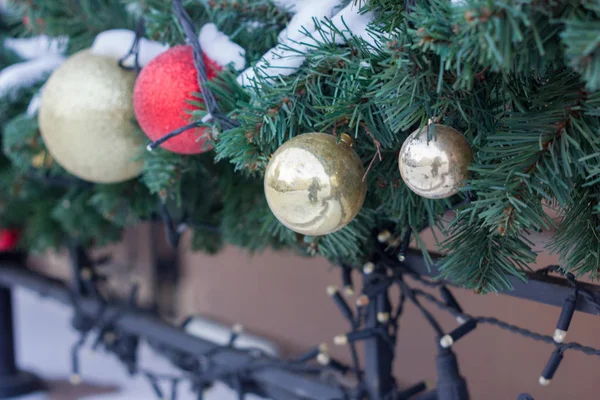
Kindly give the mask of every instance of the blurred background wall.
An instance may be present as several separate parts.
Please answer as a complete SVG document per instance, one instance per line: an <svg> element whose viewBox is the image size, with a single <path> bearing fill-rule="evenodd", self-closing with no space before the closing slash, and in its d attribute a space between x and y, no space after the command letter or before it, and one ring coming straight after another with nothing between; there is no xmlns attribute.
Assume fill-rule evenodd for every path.
<svg viewBox="0 0 600 400"><path fill-rule="evenodd" d="M269 251L253 256L230 246L215 257L189 251L189 239L185 237L179 250L180 284L174 296L179 321L189 314L201 314L227 324L241 323L249 331L276 341L287 355L299 353L321 342L329 342L335 356L349 362L349 355L345 347L333 348L332 337L348 330L348 326L326 293L326 286L330 284L341 286L339 272L325 260L301 257L289 253ZM519 393L528 392L536 399L596 399L600 384L600 359L575 352L568 352L551 385L542 389L538 384L538 378L553 348L487 325L479 325L474 332L454 346L463 375L467 378L472 399L516 399ZM409 385L423 379L435 382L435 357L434 334L412 305L408 304L400 323L400 331L394 368L396 377L401 384ZM455 290L457 298L468 314L493 316L538 332L552 334L561 309L501 295L478 295L470 291ZM142 295L148 300L152 297L149 230L147 225L125 233L124 244L99 251L114 253L117 275L112 275L116 288L135 279L143 283ZM567 340L600 347L600 318L578 313L573 320ZM55 275L67 275L63 256L46 255L31 262ZM431 308L447 330L456 327L454 319ZM535 269L558 261L554 257L541 251ZM550 233L542 233L531 238L541 247ZM428 246L435 248L435 242L431 235L426 235ZM357 275L354 283L360 283Z"/></svg>

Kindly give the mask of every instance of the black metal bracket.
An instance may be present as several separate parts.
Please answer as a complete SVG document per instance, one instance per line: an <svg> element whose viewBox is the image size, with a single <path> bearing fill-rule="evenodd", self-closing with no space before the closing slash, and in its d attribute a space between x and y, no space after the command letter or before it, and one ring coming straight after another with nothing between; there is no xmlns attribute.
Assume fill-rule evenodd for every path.
<svg viewBox="0 0 600 400"><path fill-rule="evenodd" d="M36 376L28 372L20 371L17 367L15 356L14 327L12 304L12 292L10 288L0 287L0 399L7 399L32 393L43 389L42 381Z"/></svg>
<svg viewBox="0 0 600 400"><path fill-rule="evenodd" d="M565 299L569 296L572 288L567 279L531 272L525 272L526 282L514 276L508 276L507 278L513 287L513 290L506 290L499 292L502 294L555 306L562 307ZM407 251L405 262L406 268L421 276L435 277L439 276L439 270L435 265L430 268L427 265L421 251L412 249ZM582 312L595 315L600 315L597 305L587 299L580 296L577 302L576 310ZM578 282L579 287L588 291L600 299L600 285ZM442 257L438 254L430 253L434 260Z"/></svg>

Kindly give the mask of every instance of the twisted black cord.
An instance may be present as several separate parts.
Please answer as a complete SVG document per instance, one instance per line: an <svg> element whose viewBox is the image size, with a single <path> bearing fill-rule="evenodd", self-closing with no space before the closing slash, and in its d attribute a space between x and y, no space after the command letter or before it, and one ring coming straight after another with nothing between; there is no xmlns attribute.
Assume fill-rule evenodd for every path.
<svg viewBox="0 0 600 400"><path fill-rule="evenodd" d="M598 349L572 342L559 344L555 343L552 336L540 334L518 326L505 322L493 317L475 317L465 313L458 313L453 307L449 306L434 296L426 292L419 289L412 289L415 295L420 296L433 303L441 309L451 313L452 315L462 317L466 320L473 319L478 322L485 323L496 326L500 328L534 340L554 345L558 348L564 350L573 350L582 352L589 355L600 356L600 349Z"/></svg>
<svg viewBox="0 0 600 400"><path fill-rule="evenodd" d="M444 332L440 325L435 318L418 300L416 296L418 293L418 289L414 289L409 287L400 277L396 281L400 287L402 291L408 298L419 310L430 325L434 330L439 337L443 337Z"/></svg>
<svg viewBox="0 0 600 400"><path fill-rule="evenodd" d="M173 8L176 15L189 42L193 49L194 61L195 66L198 73L198 79L202 97L203 97L206 109L213 119L217 121L224 130L228 130L238 126L237 121L231 119L222 112L218 103L214 95L206 85L208 78L205 64L202 57L203 53L194 26L193 22L183 6L182 0L173 0Z"/></svg>
<svg viewBox="0 0 600 400"><path fill-rule="evenodd" d="M134 40L131 47L128 52L122 58L118 60L119 67L125 70L134 71L138 74L141 70L141 65L140 67L139 60L140 42L143 37L145 32L144 23L144 18L139 18L137 25ZM131 56L134 56L134 63L133 67L129 67L124 64L125 60Z"/></svg>

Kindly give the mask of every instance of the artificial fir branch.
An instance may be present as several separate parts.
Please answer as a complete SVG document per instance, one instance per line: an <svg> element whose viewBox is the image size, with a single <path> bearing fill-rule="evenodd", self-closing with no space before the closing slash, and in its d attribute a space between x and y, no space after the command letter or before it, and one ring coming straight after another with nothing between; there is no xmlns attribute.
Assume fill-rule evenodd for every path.
<svg viewBox="0 0 600 400"><path fill-rule="evenodd" d="M288 53L303 60L297 72L286 76L269 76L268 70L247 87L238 85L235 72L227 70L207 85L219 101L222 110L241 125L231 130L206 121L214 136L215 152L197 156L183 156L160 150L144 155L145 167L140 180L120 186L65 188L46 187L25 177L32 157L45 149L42 142L27 142L38 135L33 116L2 122L8 159L0 158L0 166L14 165L14 169L0 175L2 221L12 225L26 218L26 206L43 210L27 219L26 236L33 248L61 244L70 228L90 243L95 234L114 240L122 227L151 214L158 195L193 231L193 246L215 252L223 242L257 251L268 246L291 248L359 265L371 255L373 231L384 225L397 235L411 228L415 231L450 220L442 250L449 254L442 262L443 275L480 292L499 290L507 286L506 274L519 276L535 258L526 234L551 226L543 206L550 203L565 216L550 247L561 254L568 270L595 275L598 271L597 188L600 178L600 96L599 91L600 59L598 38L599 8L594 2L494 2L486 0L407 2L372 0L361 3L376 15L368 37L358 38L331 20L314 21L313 31L300 40L307 46L289 46ZM364 207L355 221L335 234L317 238L299 237L279 223L269 211L262 190L262 174L272 154L283 143L296 135L314 131L354 136L356 150L367 169L368 192ZM168 1L154 0L99 1L35 0L19 5L28 22L25 32L70 36L70 51L88 46L96 32L115 27L129 27L142 15L149 38L172 44L183 44L183 36ZM465 194L446 200L427 200L416 195L405 186L398 173L398 152L407 135L432 120L454 127L465 135L476 155L467 189L474 199L464 204ZM245 49L248 66L278 43L278 36L292 15L268 0L185 0L184 4L198 28L211 21ZM26 93L23 101L11 109L11 116L22 113L32 93ZM44 166L40 172L63 176L62 168ZM206 113L202 106L192 113L192 121L202 120ZM75 221L85 221L90 230L81 233ZM445 212L460 202L454 218ZM15 61L0 58L3 67ZM201 229L207 223L217 229Z"/></svg>

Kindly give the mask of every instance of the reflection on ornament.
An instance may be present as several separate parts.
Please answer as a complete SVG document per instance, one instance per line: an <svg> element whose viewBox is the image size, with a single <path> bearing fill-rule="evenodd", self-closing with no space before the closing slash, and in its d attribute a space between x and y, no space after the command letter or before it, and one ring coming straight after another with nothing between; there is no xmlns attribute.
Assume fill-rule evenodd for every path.
<svg viewBox="0 0 600 400"><path fill-rule="evenodd" d="M296 137L283 144L273 155L265 173L264 186L265 194L270 208L279 221L296 232L307 235L323 235L337 231L349 223L360 212L366 193L366 184L363 180L364 168L358 156L352 148L352 139L347 135L342 135L342 140L338 143L336 136L322 133L307 133Z"/></svg>
<svg viewBox="0 0 600 400"><path fill-rule="evenodd" d="M417 194L425 198L434 199L447 198L457 193L469 177L468 166L473 161L473 155L469 144L464 136L459 132L451 127L439 124L433 125L426 126L412 133L405 141L399 155L399 167L402 178L408 187ZM427 141L428 128L432 130L431 135L431 140Z"/></svg>

